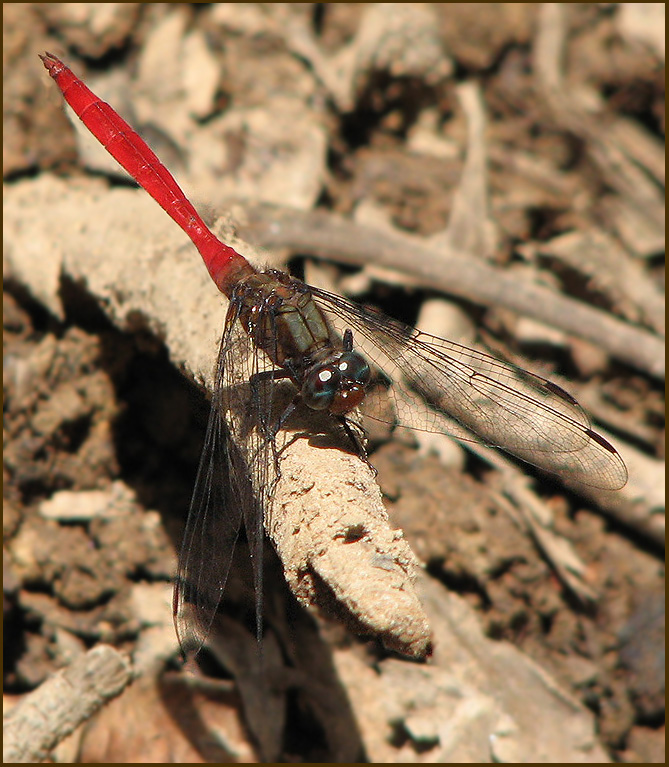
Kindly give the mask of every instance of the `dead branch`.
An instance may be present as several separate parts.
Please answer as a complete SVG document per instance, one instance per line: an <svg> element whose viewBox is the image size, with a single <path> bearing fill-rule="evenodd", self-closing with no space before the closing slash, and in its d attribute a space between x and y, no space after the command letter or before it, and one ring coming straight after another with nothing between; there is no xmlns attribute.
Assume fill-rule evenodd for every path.
<svg viewBox="0 0 669 767"><path fill-rule="evenodd" d="M419 285L470 300L481 305L507 308L592 342L618 359L661 379L664 375L665 343L654 334L624 322L604 312L536 284L520 281L517 276L459 254L427 246L418 238L398 233L394 234L361 226L338 216L320 212L303 212L274 206L249 204L246 209L247 217L240 230L243 237L265 248L284 248L344 263L392 268L416 279Z"/></svg>
<svg viewBox="0 0 669 767"><path fill-rule="evenodd" d="M129 682L132 674L129 662L123 655L109 645L98 645L68 667L54 674L33 692L27 695L5 716L3 726L3 760L10 763L27 763L43 761L52 749L81 724L86 721L108 700L117 696Z"/></svg>

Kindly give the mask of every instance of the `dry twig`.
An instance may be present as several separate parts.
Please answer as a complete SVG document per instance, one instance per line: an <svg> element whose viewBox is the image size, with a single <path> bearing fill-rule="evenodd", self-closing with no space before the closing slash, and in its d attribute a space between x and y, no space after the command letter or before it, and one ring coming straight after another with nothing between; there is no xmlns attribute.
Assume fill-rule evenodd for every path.
<svg viewBox="0 0 669 767"><path fill-rule="evenodd" d="M130 665L124 656L109 645L98 645L68 667L56 673L33 692L25 696L4 718L3 731L3 760L10 763L26 763L43 761L52 749L81 724L87 720L108 700L117 696L125 687L131 679Z"/></svg>
<svg viewBox="0 0 669 767"><path fill-rule="evenodd" d="M482 305L503 307L592 342L613 356L655 377L663 378L665 349L663 340L644 329L632 326L606 313L537 284L522 282L514 275L468 257L427 246L418 238L398 233L394 234L361 226L335 215L319 211L305 212L265 205L250 205L246 207L247 218L239 229L243 237L265 248L284 248L344 263L359 265L373 264L408 274L426 288L440 290Z"/></svg>

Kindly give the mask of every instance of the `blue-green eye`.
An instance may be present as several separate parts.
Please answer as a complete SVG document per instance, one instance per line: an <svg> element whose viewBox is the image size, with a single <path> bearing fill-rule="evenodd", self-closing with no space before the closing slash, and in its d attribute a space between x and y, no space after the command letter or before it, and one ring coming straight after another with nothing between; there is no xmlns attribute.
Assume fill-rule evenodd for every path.
<svg viewBox="0 0 669 767"><path fill-rule="evenodd" d="M333 365L323 365L311 371L304 381L302 388L302 398L306 405L312 409L317 410L325 410L329 408L340 386L342 378L338 369Z"/></svg>
<svg viewBox="0 0 669 767"><path fill-rule="evenodd" d="M369 381L371 375L369 365L361 355L356 352L343 352L337 363L337 368L343 379L365 386Z"/></svg>

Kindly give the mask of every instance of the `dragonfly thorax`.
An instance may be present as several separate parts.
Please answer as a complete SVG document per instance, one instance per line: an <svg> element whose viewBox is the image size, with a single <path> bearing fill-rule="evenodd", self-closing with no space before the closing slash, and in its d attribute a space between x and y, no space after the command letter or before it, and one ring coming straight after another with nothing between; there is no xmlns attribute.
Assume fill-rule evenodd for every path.
<svg viewBox="0 0 669 767"><path fill-rule="evenodd" d="M343 350L337 351L338 342L325 316L316 304L307 286L283 272L269 270L249 275L239 283L230 301L238 307L237 316L256 347L263 350L275 365L284 369L300 391L305 404L313 410L327 410L336 415L346 415L361 403L371 376L369 365L363 357L352 349L352 336L345 337Z"/></svg>
<svg viewBox="0 0 669 767"><path fill-rule="evenodd" d="M314 302L310 293L304 284L279 271L269 270L251 274L236 287L230 302L237 307L237 316L256 347L263 350L276 365L298 375L296 385L300 385L303 372L317 361L331 354L333 346L331 329L325 318Z"/></svg>

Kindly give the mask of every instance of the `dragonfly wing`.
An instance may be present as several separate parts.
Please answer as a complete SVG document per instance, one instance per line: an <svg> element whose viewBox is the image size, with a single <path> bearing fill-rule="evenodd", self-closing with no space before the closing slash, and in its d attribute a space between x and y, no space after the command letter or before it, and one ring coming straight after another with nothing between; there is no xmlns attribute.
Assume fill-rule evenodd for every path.
<svg viewBox="0 0 669 767"><path fill-rule="evenodd" d="M226 426L218 409L212 405L203 450L180 553L178 571L174 592L174 618L178 639L185 655L196 654L206 641L227 581L242 520L241 505L235 502L231 467L228 458L230 439Z"/></svg>
<svg viewBox="0 0 669 767"><path fill-rule="evenodd" d="M258 635L261 631L262 599L262 567L265 511L270 504L276 479L276 460L273 442L267 439L267 412L272 412L271 403L262 398L266 391L257 390L249 383L259 373L272 367L254 345L238 320L239 310L232 303L226 319L219 357L207 433L182 545L174 597L174 613L178 636L185 653L196 653L207 639L229 575L236 542L244 525L252 561L256 599L256 623Z"/></svg>
<svg viewBox="0 0 669 767"><path fill-rule="evenodd" d="M589 419L579 404L565 391L551 382L484 353L419 331L389 318L376 310L364 308L341 297L313 288L313 295L340 333L348 327L354 332L354 340L393 383L388 392L393 399L398 421L404 425L425 431L444 431L439 421L442 413L456 420L466 430L453 436L496 446L548 471L562 473L576 481L601 488L618 489L626 483L627 472L620 456L605 439L592 430Z"/></svg>

